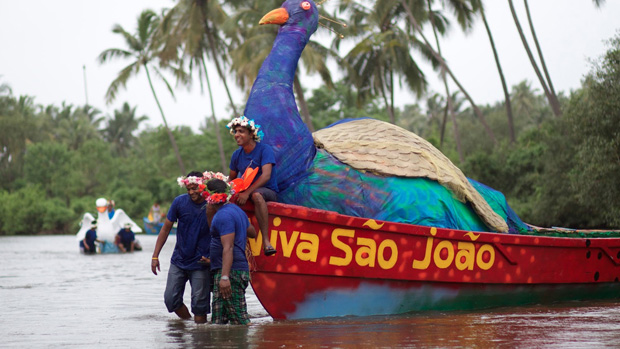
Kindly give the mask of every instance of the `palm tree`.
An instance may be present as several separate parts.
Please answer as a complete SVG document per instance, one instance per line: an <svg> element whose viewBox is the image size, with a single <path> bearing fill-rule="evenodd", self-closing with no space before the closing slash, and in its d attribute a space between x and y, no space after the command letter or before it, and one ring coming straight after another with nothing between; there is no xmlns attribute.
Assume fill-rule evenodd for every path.
<svg viewBox="0 0 620 349"><path fill-rule="evenodd" d="M103 119L100 115L100 111L92 107L87 105L73 109L73 105L68 105L62 103L61 109L52 108L48 108L48 112L52 115L53 132L55 139L66 144L70 150L76 150L82 146L87 140L94 138L100 138L98 129L100 124Z"/></svg>
<svg viewBox="0 0 620 349"><path fill-rule="evenodd" d="M47 129L38 127L34 101L33 97L22 96L18 98L13 97L8 85L2 84L4 88L0 97L0 179L0 188L7 189L16 178L23 177L24 156L26 155L26 148L28 144L35 140L36 133L48 131Z"/></svg>
<svg viewBox="0 0 620 349"><path fill-rule="evenodd" d="M515 113L522 118L531 118L534 112L537 107L537 100L536 89L532 89L531 84L525 80L512 87L512 92L511 97L514 103L515 109Z"/></svg>
<svg viewBox="0 0 620 349"><path fill-rule="evenodd" d="M226 81L221 74L219 63L219 58L212 49L211 42L221 46L220 40L214 41L209 40L210 24L215 27L214 22L221 22L225 19L226 15L216 1L206 2L202 0L182 0L165 15L160 28L160 33L165 43L160 56L164 61L177 58L178 49L182 48L183 54L190 58L189 66L190 74L197 65L200 82L202 88L202 77L204 76L210 101L211 116L218 146L222 171L226 172L228 168L223 146L221 135L217 128L218 123L216 118L213 97L210 80L206 66L206 56L211 51L211 59L215 61L222 80L225 86L233 112L237 114L236 108L232 100ZM212 15L217 12L219 16ZM213 6L216 6L214 11Z"/></svg>
<svg viewBox="0 0 620 349"><path fill-rule="evenodd" d="M455 141L460 162L464 163L465 158L463 153L460 136L460 133L456 117L456 112L460 110L464 102L462 98L461 99L457 90L449 98L452 102L449 107L452 108L451 115L453 125L453 129Z"/></svg>
<svg viewBox="0 0 620 349"><path fill-rule="evenodd" d="M555 115L558 117L562 115L558 99L553 90L548 87L547 83L551 84L551 81L547 73L547 81L543 77L540 71L525 37L513 4L513 0L508 0L512 16L529 59L532 66L540 82L544 92ZM530 22L530 27L536 43L541 61L541 65L543 65L546 72L546 67L537 41L529 13L529 10L527 4L527 0L524 1Z"/></svg>
<svg viewBox="0 0 620 349"><path fill-rule="evenodd" d="M1 83L0 86L0 95L10 95L12 94L12 90L10 86L6 83ZM1 75L0 75L1 78L3 76Z"/></svg>
<svg viewBox="0 0 620 349"><path fill-rule="evenodd" d="M498 54L490 28L490 27L486 18L485 11L481 0L472 0L472 9L480 14L486 30L493 53L504 94L505 100L505 105L507 114L509 131L510 141L513 145L516 141L514 124L514 120L509 90L508 89L503 71L500 63Z"/></svg>
<svg viewBox="0 0 620 349"><path fill-rule="evenodd" d="M446 70L442 65L440 75L443 81L447 102L441 127L440 138L440 146L443 146L447 116L450 115L455 131L455 138L461 162L463 158L460 144L460 140L453 103L446 77ZM472 11L465 2L459 1L448 1L444 3L444 7L451 7L455 13L459 24L464 31L471 27L472 19L471 15ZM438 54L441 56L441 46L439 41L438 32L445 33L448 23L444 16L432 10L432 0L427 0L428 12L428 16L431 23L435 39Z"/></svg>
<svg viewBox="0 0 620 349"><path fill-rule="evenodd" d="M409 37L397 24L394 18L397 10L396 1L378 1L373 8L368 10L365 22L360 24L366 28L367 33L358 44L353 47L346 55L343 60L345 64L346 71L345 80L357 88L360 101L379 95L383 100L391 122L395 124L394 104L395 76L402 77L410 89L420 96L426 88L426 81L424 75L410 54Z"/></svg>
<svg viewBox="0 0 620 349"><path fill-rule="evenodd" d="M120 110L114 110L114 117L109 119L106 128L102 130L105 139L113 145L119 155L126 155L128 149L130 149L134 144L137 138L132 134L138 128L140 123L148 119L148 117L144 115L136 118L136 107L131 108L127 102L125 102Z"/></svg>
<svg viewBox="0 0 620 349"><path fill-rule="evenodd" d="M120 71L118 76L111 83L106 93L107 102L110 103L114 100L120 87L125 87L127 82L132 76L137 75L143 66L148 79L150 88L157 104L172 146L178 161L179 167L182 174L186 173L175 139L168 125L167 121L153 85L149 69L149 65L156 57L156 50L154 36L155 31L160 21L159 17L152 10L144 10L138 18L138 24L137 31L135 35L130 34L121 26L117 24L113 28L113 32L120 35L124 38L128 48L127 49L111 48L104 51L99 55L99 61L103 64L114 58L120 58L131 59L134 61ZM174 96L172 88L157 67L153 67L154 71L166 84L170 93ZM182 78L182 70L169 67L176 73L177 77Z"/></svg>
<svg viewBox="0 0 620 349"><path fill-rule="evenodd" d="M470 103L477 117L484 127L487 134L493 143L497 143L497 141L485 118L481 111L459 81L456 78L441 55L435 50L433 48L424 34L421 26L413 14L410 7L407 3L407 0L400 0L401 5L405 11L406 15L409 20L409 24L418 35L422 38L424 47L427 51L446 72L458 87L465 97ZM417 4L414 1L413 4Z"/></svg>
<svg viewBox="0 0 620 349"><path fill-rule="evenodd" d="M215 64L219 76L226 90L231 109L234 115L239 115L232 98L222 66L228 58L228 48L225 42L220 36L220 28L229 17L218 0L180 0L164 17L164 22L169 22L163 27L168 29L172 32L163 31L164 40L168 41L168 48L173 48L171 52L164 49L160 57L166 61L168 52L173 54L172 58L176 58L176 48L181 45L187 45L185 52L191 55L204 52Z"/></svg>

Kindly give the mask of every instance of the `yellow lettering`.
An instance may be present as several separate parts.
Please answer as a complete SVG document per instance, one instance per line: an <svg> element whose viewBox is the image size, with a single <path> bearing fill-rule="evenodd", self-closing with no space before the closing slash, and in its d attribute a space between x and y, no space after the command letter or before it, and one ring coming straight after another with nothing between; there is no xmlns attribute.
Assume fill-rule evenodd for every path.
<svg viewBox="0 0 620 349"><path fill-rule="evenodd" d="M439 243L435 249L433 257L435 264L438 268L443 269L448 268L451 264L454 258L454 251L453 246L451 242L447 240L444 240ZM441 252L444 249L448 252L446 260L441 258Z"/></svg>
<svg viewBox="0 0 620 349"><path fill-rule="evenodd" d="M456 255L456 259L455 264L458 270L463 270L467 269L469 270L473 270L475 258L475 248L473 243L469 242L458 242L458 247L459 251ZM463 257L466 259L462 262Z"/></svg>
<svg viewBox="0 0 620 349"><path fill-rule="evenodd" d="M487 270L491 268L494 263L495 256L495 252L492 246L488 244L483 244L480 248L477 253L476 259L476 263L479 268L483 270ZM489 258L488 262L484 262L482 258L483 254L485 251L489 253Z"/></svg>
<svg viewBox="0 0 620 349"><path fill-rule="evenodd" d="M333 230L331 237L331 241L333 246L338 249L344 252L345 257L339 257L331 256L329 262L330 265L341 266L345 266L351 263L352 257L352 251L350 247L346 244L337 239L341 236L346 237L353 237L355 233L355 230L337 228Z"/></svg>
<svg viewBox="0 0 620 349"><path fill-rule="evenodd" d="M280 231L279 233L280 237L281 245L283 252L283 256L291 258L290 257L291 255L296 242L299 235L299 231L293 231L292 235L290 239L291 240L287 240L286 233L285 231ZM275 232L275 230L272 231L272 235L273 237L273 232Z"/></svg>
<svg viewBox="0 0 620 349"><path fill-rule="evenodd" d="M425 255L423 260L416 260L414 259L413 263L412 268L416 269L420 269L422 270L427 269L430 264L431 258L431 254L433 243L434 238L430 236L427 240Z"/></svg>
<svg viewBox="0 0 620 349"><path fill-rule="evenodd" d="M368 266L373 267L375 266L376 250L376 243L373 239L363 238L357 238L357 244L362 246L358 248L355 257L356 263L361 266ZM363 255L366 254L366 256Z"/></svg>
<svg viewBox="0 0 620 349"><path fill-rule="evenodd" d="M252 253L253 256L257 256L261 254L262 248L262 235L259 230L259 232L256 238L255 239L251 238L248 238L248 239Z"/></svg>
<svg viewBox="0 0 620 349"><path fill-rule="evenodd" d="M396 263L398 256L398 250L396 244L393 240L387 239L383 241L379 244L378 258L378 262L379 266L383 269L389 269L393 267ZM386 261L384 258L384 252L387 247L391 250L391 254L390 259Z"/></svg>
<svg viewBox="0 0 620 349"><path fill-rule="evenodd" d="M305 241L300 241L297 247L297 256L300 260L316 262L318 254L319 248L319 239L318 235L305 233L302 232L300 236L300 240L307 240Z"/></svg>

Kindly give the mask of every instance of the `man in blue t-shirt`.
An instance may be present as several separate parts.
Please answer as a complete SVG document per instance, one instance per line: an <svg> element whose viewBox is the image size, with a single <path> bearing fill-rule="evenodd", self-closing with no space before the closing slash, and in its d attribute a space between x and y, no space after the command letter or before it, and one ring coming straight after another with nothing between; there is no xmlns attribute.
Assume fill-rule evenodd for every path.
<svg viewBox="0 0 620 349"><path fill-rule="evenodd" d="M121 252L133 252L135 248L135 235L131 229L131 223L126 223L123 228L117 234L115 238L115 244Z"/></svg>
<svg viewBox="0 0 620 349"><path fill-rule="evenodd" d="M214 276L212 316L212 323L219 324L241 324L245 325L250 323L245 298L245 291L249 283L249 268L245 253L247 237L256 238L256 232L244 211L236 205L227 203L228 197L218 202L209 199L209 206L215 213L211 222L211 270ZM224 181L217 179L212 179L206 184L211 193L226 193L228 185Z"/></svg>
<svg viewBox="0 0 620 349"><path fill-rule="evenodd" d="M155 276L160 268L158 257L168 237L174 222L178 222L176 233L176 242L170 265L164 298L165 303L169 312L175 312L181 319L191 319L191 315L183 302L183 295L186 283L190 280L191 290L191 307L195 323L205 323L210 309L210 271L208 266L211 240L205 209L205 199L200 195L203 175L201 172L193 171L188 174L186 178L180 179L179 183L187 188L187 193L175 198L168 212L167 217L159 233L153 254L151 268Z"/></svg>
<svg viewBox="0 0 620 349"><path fill-rule="evenodd" d="M258 167L258 172L251 185L245 190L238 194L237 204L241 206L250 198L254 204L256 218L262 235L264 252L268 257L278 252L271 244L269 240L268 221L268 211L266 201L276 201L278 189L276 179L276 168L275 155L272 148L268 145L260 143L262 133L259 126L254 124L253 120L248 120L244 115L234 119L229 123L229 127L239 147L232 155L229 167L230 168L229 181L242 176L248 168L254 169Z"/></svg>
<svg viewBox="0 0 620 349"><path fill-rule="evenodd" d="M80 247L82 251L86 254L97 254L95 242L105 243L97 238L96 230L97 226L97 222L96 220L91 223L91 228L86 233L84 239L80 241Z"/></svg>

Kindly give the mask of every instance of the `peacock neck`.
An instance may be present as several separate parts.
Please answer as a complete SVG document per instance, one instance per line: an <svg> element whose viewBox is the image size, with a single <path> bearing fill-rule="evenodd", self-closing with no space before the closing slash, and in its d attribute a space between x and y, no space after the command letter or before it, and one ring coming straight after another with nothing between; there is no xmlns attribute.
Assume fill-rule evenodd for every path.
<svg viewBox="0 0 620 349"><path fill-rule="evenodd" d="M293 83L298 62L302 52L308 42L306 29L284 26L280 29L270 53L265 60L253 85L244 113L247 117L252 118L266 131L262 142L270 146L274 152L277 167L276 178L278 189L284 190L290 185L306 175L307 170L311 165L316 152L312 136L299 114L293 91Z"/></svg>
<svg viewBox="0 0 620 349"><path fill-rule="evenodd" d="M306 34L304 28L291 28L281 27L270 53L262 65L254 85L257 88L265 84L271 84L275 83L280 84L292 85L299 60L302 52L307 43Z"/></svg>

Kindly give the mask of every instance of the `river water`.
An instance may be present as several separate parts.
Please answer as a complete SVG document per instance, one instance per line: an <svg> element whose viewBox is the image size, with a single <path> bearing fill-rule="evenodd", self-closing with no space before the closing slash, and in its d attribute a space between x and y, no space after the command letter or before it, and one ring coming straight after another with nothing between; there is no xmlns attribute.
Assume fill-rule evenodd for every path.
<svg viewBox="0 0 620 349"><path fill-rule="evenodd" d="M235 348L290 347L338 347L342 348L361 347L562 347L620 347L620 300L601 302L577 302L514 308L505 308L475 312L428 312L409 315L298 321L272 321L249 287L246 297L252 322L250 326L210 325L178 320L175 315L167 312L163 303L163 295L169 262L175 240L174 236L170 237L160 256L163 271L157 277L150 272L150 259L156 236L138 235L145 251L132 253L86 256L79 254L74 236L36 236L0 237L0 347L76 347L185 348L202 347ZM185 300L189 304L189 295L186 291Z"/></svg>

